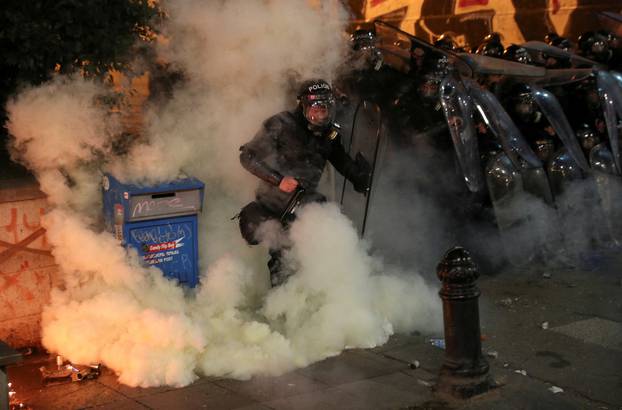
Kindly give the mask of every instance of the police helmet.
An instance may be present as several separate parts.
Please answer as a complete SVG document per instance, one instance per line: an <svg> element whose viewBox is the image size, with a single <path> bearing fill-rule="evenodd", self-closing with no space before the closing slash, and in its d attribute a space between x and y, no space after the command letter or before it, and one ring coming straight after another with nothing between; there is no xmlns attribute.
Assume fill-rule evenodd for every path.
<svg viewBox="0 0 622 410"><path fill-rule="evenodd" d="M334 121L336 110L335 101L331 86L328 82L322 79L311 79L302 83L297 97L303 114L305 118L312 127L319 128L325 128L331 125Z"/></svg>
<svg viewBox="0 0 622 410"><path fill-rule="evenodd" d="M504 51L504 47L501 41L501 36L498 32L493 32L485 37L482 42L477 48L475 52L482 55L493 57L502 57Z"/></svg>

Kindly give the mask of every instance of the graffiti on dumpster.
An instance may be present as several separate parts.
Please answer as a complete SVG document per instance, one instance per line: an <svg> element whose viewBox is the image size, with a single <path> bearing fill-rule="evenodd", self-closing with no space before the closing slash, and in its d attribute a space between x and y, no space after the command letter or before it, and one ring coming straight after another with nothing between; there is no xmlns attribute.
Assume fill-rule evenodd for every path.
<svg viewBox="0 0 622 410"><path fill-rule="evenodd" d="M132 209L132 217L139 217L145 215L159 214L163 212L174 210L196 210L194 204L186 204L181 198L175 197L177 198L165 199L167 200L160 199L156 200L152 199L148 199L136 202Z"/></svg>
<svg viewBox="0 0 622 410"><path fill-rule="evenodd" d="M131 232L131 238L133 243L164 243L186 238L190 239L192 236L192 227L182 224L164 225L145 228L133 229Z"/></svg>

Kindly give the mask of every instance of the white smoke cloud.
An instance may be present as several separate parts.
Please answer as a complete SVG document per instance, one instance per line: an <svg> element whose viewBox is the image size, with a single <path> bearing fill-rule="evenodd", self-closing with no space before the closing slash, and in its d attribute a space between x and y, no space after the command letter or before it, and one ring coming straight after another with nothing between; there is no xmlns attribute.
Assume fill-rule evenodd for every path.
<svg viewBox="0 0 622 410"><path fill-rule="evenodd" d="M438 330L440 307L436 296L417 274L386 267L369 255L369 244L359 240L351 224L334 205L309 205L290 229L291 248L286 257L299 270L283 287L268 290L265 248L246 246L231 218L251 196L257 180L240 167L237 148L250 139L265 117L291 107L291 79L321 76L330 80L348 47L343 34L346 13L336 0L313 7L303 0L235 1L223 2L171 1L166 4L170 17L168 45L160 52L175 66L182 68L187 78L165 105L154 105L148 115L144 140L131 145L127 155L115 156L108 150L117 126L104 107L94 102L105 90L80 78L61 79L19 95L9 107L14 157L33 169L55 208L43 220L64 278L43 315L43 345L77 363L100 362L117 372L120 382L133 386L188 385L200 374L244 379L259 374L276 375L338 353L348 347L371 347L384 343L394 331ZM164 278L158 269L141 267L136 252L124 250L99 224L101 202L99 189L100 169L111 172L121 180L139 183L164 181L186 173L206 182L205 209L200 218L201 285L195 290L185 290Z"/></svg>
<svg viewBox="0 0 622 410"><path fill-rule="evenodd" d="M120 130L118 119L111 115L104 107L100 98L111 94L102 84L75 76L70 77L56 76L53 80L39 87L28 89L18 95L7 103L8 120L6 125L9 132L13 137L10 142L11 155L13 159L22 163L33 171L37 176L42 189L48 196L50 203L55 205L70 204L84 210L95 207L99 200L98 189L98 178L92 178L93 167L91 163L98 157L109 153L110 137ZM70 172L72 181L67 180Z"/></svg>

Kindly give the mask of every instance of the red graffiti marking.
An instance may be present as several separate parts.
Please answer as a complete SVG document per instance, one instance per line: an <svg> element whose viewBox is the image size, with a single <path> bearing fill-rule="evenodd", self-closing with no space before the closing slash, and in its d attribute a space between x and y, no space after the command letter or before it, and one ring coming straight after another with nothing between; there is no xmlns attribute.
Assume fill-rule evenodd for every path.
<svg viewBox="0 0 622 410"><path fill-rule="evenodd" d="M489 0L459 0L458 7L459 8L463 8L475 6L487 6L489 2Z"/></svg>
<svg viewBox="0 0 622 410"><path fill-rule="evenodd" d="M2 279L4 279L0 287L0 294L5 295L9 294L8 290L11 289L15 292L17 292L17 296L18 300L31 302L37 298L31 289L21 283L22 275L23 271L19 271L11 274L2 274ZM35 272L36 283L38 289L46 279L41 272ZM5 298L3 301L6 307L14 313L15 311L15 305Z"/></svg>
<svg viewBox="0 0 622 410"><path fill-rule="evenodd" d="M15 254L23 250L30 250L27 247L29 244L45 233L45 228L40 228L28 236L21 241L17 243L5 250L0 253L0 264L1 264L9 259Z"/></svg>
<svg viewBox="0 0 622 410"><path fill-rule="evenodd" d="M5 230L10 233L13 233L14 239L13 243L18 242L19 238L18 239L17 218L17 208L12 208L11 211L11 220L9 224L5 226Z"/></svg>
<svg viewBox="0 0 622 410"><path fill-rule="evenodd" d="M39 271L34 271L35 275L37 287L41 287L41 286L46 284L49 283L49 276L47 273Z"/></svg>
<svg viewBox="0 0 622 410"><path fill-rule="evenodd" d="M371 0L371 7L374 7L386 1L387 0Z"/></svg>
<svg viewBox="0 0 622 410"><path fill-rule="evenodd" d="M4 277L4 282L0 288L0 292L5 292L8 288L12 287L16 287L20 285L19 278L21 274L21 272L15 272L17 273L9 274L5 274Z"/></svg>
<svg viewBox="0 0 622 410"><path fill-rule="evenodd" d="M16 253L20 251L24 251L36 254L45 255L49 256L52 253L48 250L31 248L26 246L38 238L42 236L42 246L47 248L47 240L44 234L45 233L45 229L41 227L40 220L36 223L30 223L25 212L22 216L23 226L30 230L36 230L30 235L21 241L19 240L18 215L18 209L13 207L10 211L10 215L11 215L9 224L5 225L4 229L8 232L13 234L13 243L0 240L0 246L7 247L4 251L0 252L0 263L3 263ZM44 209L39 207L39 214L44 215Z"/></svg>
<svg viewBox="0 0 622 410"><path fill-rule="evenodd" d="M552 0L552 14L557 14L559 11L561 7L560 1L558 0Z"/></svg>
<svg viewBox="0 0 622 410"><path fill-rule="evenodd" d="M20 292L23 299L27 301L31 301L35 299L35 296L28 288L20 287Z"/></svg>
<svg viewBox="0 0 622 410"><path fill-rule="evenodd" d="M27 228L33 230L38 228L41 226L40 219L41 218L38 219L36 223L32 225L28 222L28 218L26 213L24 213L22 217L23 223ZM40 216L44 215L44 210L43 208L39 208L39 214Z"/></svg>

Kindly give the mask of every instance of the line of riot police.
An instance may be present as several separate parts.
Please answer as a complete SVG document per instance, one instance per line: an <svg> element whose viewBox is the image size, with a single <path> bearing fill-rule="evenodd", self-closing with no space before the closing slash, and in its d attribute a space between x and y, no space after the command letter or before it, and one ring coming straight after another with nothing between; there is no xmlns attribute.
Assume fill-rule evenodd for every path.
<svg viewBox="0 0 622 410"><path fill-rule="evenodd" d="M597 31L580 36L577 48L567 39L550 33L543 42L535 41L503 47L501 35L493 33L470 52L457 44L450 34L443 35L433 45L382 22L375 22L372 30L358 30L352 36L353 53L347 67L354 67L341 78L337 86L350 104L341 117L352 124L351 153L367 143L361 139L378 139L370 145L385 147L375 164L376 168L386 167L392 153L425 146L445 156L429 173L434 174L452 158L456 176L462 180L462 189L448 188L440 202L464 219L493 219L501 238L507 259L514 264L522 264L538 257L568 261L578 240L584 249L615 244L622 240L622 213L617 203L622 197L622 163L619 131L622 118L622 76L616 70L622 66L622 44L615 34ZM349 198L345 188L341 198L347 213ZM372 112L382 112L382 121L372 119ZM450 182L436 184L432 185L453 186ZM582 228L575 226L581 220Z"/></svg>

